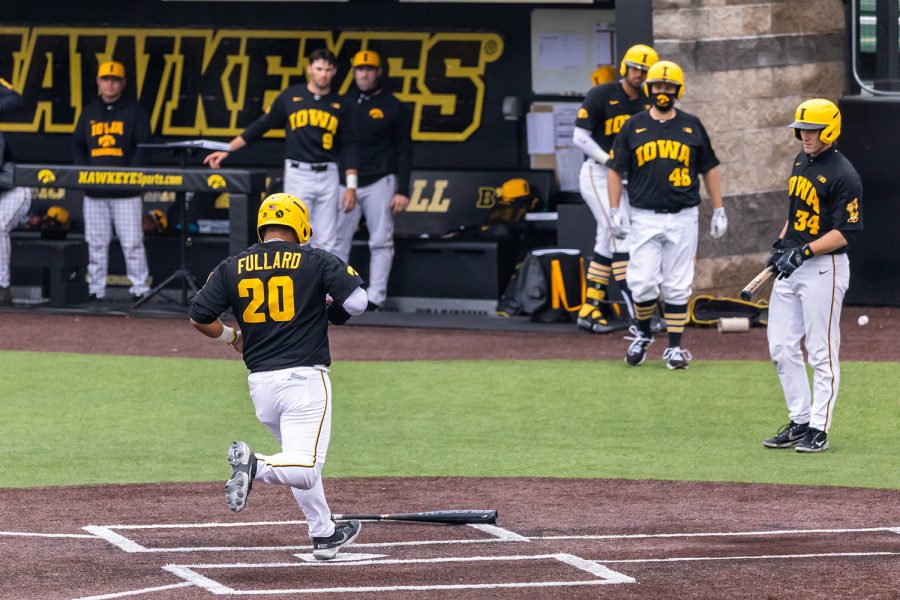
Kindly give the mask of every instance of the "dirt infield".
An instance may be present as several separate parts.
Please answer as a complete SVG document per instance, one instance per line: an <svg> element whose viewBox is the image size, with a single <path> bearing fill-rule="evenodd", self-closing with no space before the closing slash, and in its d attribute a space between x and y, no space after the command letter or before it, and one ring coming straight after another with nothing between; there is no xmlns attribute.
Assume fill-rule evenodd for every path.
<svg viewBox="0 0 900 600"><path fill-rule="evenodd" d="M329 329L334 360L539 359L622 359L627 345L620 333L607 335L526 333L368 327L351 325ZM205 339L190 327L186 319L146 319L105 316L66 316L15 310L0 312L0 350L53 351L88 353L240 359L221 344ZM900 314L897 309L847 307L842 318L841 360L900 361ZM684 335L685 343L697 361L723 359L746 360L769 360L765 329L757 328L745 333L720 334L713 328L689 328ZM866 327L857 326L857 317L865 313L872 319Z"/></svg>
<svg viewBox="0 0 900 600"><path fill-rule="evenodd" d="M498 508L500 516L496 527L448 526L400 523L366 523L356 544L341 554L346 561L324 564L311 561L305 527L290 494L273 486L257 485L244 512L234 515L225 507L221 484L149 485L1 490L3 514L0 536L0 597L55 599L136 593L127 597L154 599L211 598L224 593L264 594L268 597L321 597L325 589L342 598L719 598L895 598L900 585L900 495L893 491L863 489L605 480L490 479L331 479L326 484L336 512L412 511L439 508Z"/></svg>
<svg viewBox="0 0 900 600"><path fill-rule="evenodd" d="M454 508L497 508L501 514L496 528L367 522L357 543L337 563L312 563L302 516L287 491L258 484L247 510L235 516L225 508L221 483L0 489L0 598L70 599L75 598L201 599L223 594L364 599L493 598L898 598L900 587L900 491L849 488L611 480L420 478L416 479L325 479L334 512L391 512ZM500 359L621 359L625 344L620 336L557 335L384 328L354 326L331 329L335 360ZM193 332L185 320L50 315L8 310L0 313L0 350L52 351L239 359L235 354ZM843 360L899 360L900 314L891 309L846 309L843 328ZM764 329L730 335L691 329L685 337L696 359L768 359ZM867 327L856 326L856 317L864 311L873 319Z"/></svg>

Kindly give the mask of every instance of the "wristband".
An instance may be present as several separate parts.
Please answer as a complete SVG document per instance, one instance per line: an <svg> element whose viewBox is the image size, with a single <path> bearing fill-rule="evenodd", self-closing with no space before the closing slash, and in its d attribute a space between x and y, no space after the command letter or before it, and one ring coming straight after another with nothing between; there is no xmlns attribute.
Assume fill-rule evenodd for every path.
<svg viewBox="0 0 900 600"><path fill-rule="evenodd" d="M238 339L239 333L234 329L224 324L222 334L218 336L217 340L224 342L228 345L234 345Z"/></svg>
<svg viewBox="0 0 900 600"><path fill-rule="evenodd" d="M346 188L356 190L358 187L358 175L355 173L351 174L347 173L346 176Z"/></svg>

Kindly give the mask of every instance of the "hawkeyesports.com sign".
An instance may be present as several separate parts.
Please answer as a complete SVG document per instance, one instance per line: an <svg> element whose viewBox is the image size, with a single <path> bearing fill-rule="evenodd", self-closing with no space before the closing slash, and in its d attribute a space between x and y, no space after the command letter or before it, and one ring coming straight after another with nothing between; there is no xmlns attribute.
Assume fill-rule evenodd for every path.
<svg viewBox="0 0 900 600"><path fill-rule="evenodd" d="M153 133L166 136L236 136L268 107L283 88L305 80L306 55L316 48L328 48L338 56L340 79L334 83L343 94L352 82L349 59L362 48L380 52L388 68L390 87L413 111L412 139L419 141L465 141L480 126L485 92L484 75L488 64L498 60L504 51L501 37L492 33L358 32L178 29L22 28L0 28L0 65L13 65L12 73L2 73L23 96L27 110L4 118L0 131L71 133L84 103L96 95L97 62L112 59L124 63L129 85L150 116ZM268 137L283 137L284 131L269 131Z"/></svg>

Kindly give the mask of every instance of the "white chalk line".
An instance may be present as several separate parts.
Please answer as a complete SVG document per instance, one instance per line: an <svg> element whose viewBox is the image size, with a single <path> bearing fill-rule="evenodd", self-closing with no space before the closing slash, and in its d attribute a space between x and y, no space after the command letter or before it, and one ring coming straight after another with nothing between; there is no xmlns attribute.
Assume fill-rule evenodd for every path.
<svg viewBox="0 0 900 600"><path fill-rule="evenodd" d="M679 557L657 558L627 559L594 559L600 563L608 564L615 563L650 563L692 561L713 561L738 560L783 559L822 558L843 557L891 556L900 556L900 552L848 552L826 553L792 554L760 555L703 557Z"/></svg>
<svg viewBox="0 0 900 600"><path fill-rule="evenodd" d="M536 536L529 537L532 540L572 540L635 539L693 537L722 537L784 535L801 534L856 533L891 531L896 533L898 528L890 527L877 527L873 528L818 529L771 530L765 531L721 532L673 533L641 534L582 535Z"/></svg>
<svg viewBox="0 0 900 600"><path fill-rule="evenodd" d="M204 528L225 528L255 526L263 526L300 525L308 523L304 520L288 520L284 521L267 521L245 522L218 522L196 523L168 524L117 525L111 525L103 526L109 529L136 530L145 529L181 529Z"/></svg>
<svg viewBox="0 0 900 600"><path fill-rule="evenodd" d="M96 536L88 534L56 534L46 533L24 532L0 531L0 536L25 537L54 538L64 538L87 539L101 539Z"/></svg>
<svg viewBox="0 0 900 600"><path fill-rule="evenodd" d="M184 581L178 583L160 586L128 591L111 593L85 597L76 598L75 600L104 600L123 597L140 595L142 594L194 586L190 581Z"/></svg>
<svg viewBox="0 0 900 600"><path fill-rule="evenodd" d="M254 563L175 565L165 565L164 569L184 579L193 585L219 595L248 595L314 593L371 593L395 591L414 591L554 587L635 583L635 579L591 561L565 553L554 554L468 557L451 557L412 559L365 560L348 563L356 566L397 564L411 564L545 560L555 560L584 571L598 578L594 580L535 582L481 583L428 585L409 585L321 588L309 588L266 590L235 590L197 572L196 569L277 568L288 568L324 566L332 566L334 563Z"/></svg>

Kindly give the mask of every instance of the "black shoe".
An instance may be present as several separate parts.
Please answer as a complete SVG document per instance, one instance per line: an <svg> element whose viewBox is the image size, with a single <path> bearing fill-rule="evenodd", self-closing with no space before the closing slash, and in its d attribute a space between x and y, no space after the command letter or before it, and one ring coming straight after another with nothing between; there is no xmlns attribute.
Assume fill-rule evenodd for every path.
<svg viewBox="0 0 900 600"><path fill-rule="evenodd" d="M105 312L109 310L109 306L105 302L104 298L101 298L94 294L90 294L89 299L87 305L88 310L92 312Z"/></svg>
<svg viewBox="0 0 900 600"><path fill-rule="evenodd" d="M0 287L0 306L10 306L12 303L12 298L11 291L9 287Z"/></svg>
<svg viewBox="0 0 900 600"><path fill-rule="evenodd" d="M654 340L650 337L645 337L642 331L637 326L633 325L628 329L632 336L625 336L625 339L632 341L627 350L625 358L626 363L632 366L637 366L643 363L646 357L646 352L647 348Z"/></svg>
<svg viewBox="0 0 900 600"><path fill-rule="evenodd" d="M331 536L325 537L313 537L313 557L319 560L329 560L333 559L341 548L350 544L355 540L361 529L361 523L357 520L336 523L334 532Z"/></svg>
<svg viewBox="0 0 900 600"><path fill-rule="evenodd" d="M691 352L678 346L676 347L670 347L665 350L663 354L663 358L666 362L667 369L685 369L689 368L689 363L692 358Z"/></svg>
<svg viewBox="0 0 900 600"><path fill-rule="evenodd" d="M807 434L808 428L808 423L796 423L792 421L779 429L776 436L763 440L763 445L770 448L788 448L797 444Z"/></svg>
<svg viewBox="0 0 900 600"><path fill-rule="evenodd" d="M369 301L367 305L366 313L367 312L376 312L381 311L382 308L381 305Z"/></svg>
<svg viewBox="0 0 900 600"><path fill-rule="evenodd" d="M226 502L233 512L239 512L245 507L249 493L252 488L252 482L256 474L257 464L257 459L245 442L233 442L228 453L228 461L232 467L232 474L225 486Z"/></svg>
<svg viewBox="0 0 900 600"><path fill-rule="evenodd" d="M803 439L795 447L796 452L814 453L821 452L827 449L829 445L827 438L827 434L823 431L810 427L806 430L806 434Z"/></svg>

